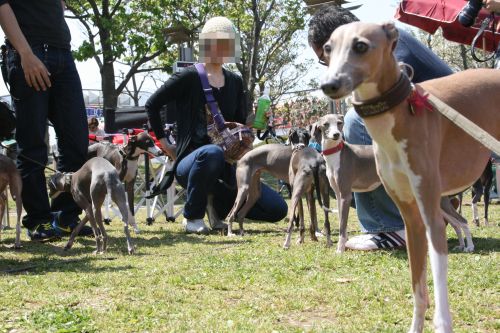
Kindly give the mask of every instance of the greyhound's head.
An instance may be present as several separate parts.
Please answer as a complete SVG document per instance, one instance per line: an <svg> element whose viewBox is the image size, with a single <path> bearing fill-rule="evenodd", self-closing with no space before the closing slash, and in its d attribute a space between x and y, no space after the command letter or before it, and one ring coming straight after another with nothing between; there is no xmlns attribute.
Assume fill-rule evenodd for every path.
<svg viewBox="0 0 500 333"><path fill-rule="evenodd" d="M71 181L72 173L67 173L57 172L51 176L48 180L49 196L52 199L56 198L60 194L63 192L71 192Z"/></svg>
<svg viewBox="0 0 500 333"><path fill-rule="evenodd" d="M293 150L297 149L301 149L308 146L310 138L310 134L308 130L303 128L292 128L289 132L288 140Z"/></svg>
<svg viewBox="0 0 500 333"><path fill-rule="evenodd" d="M331 148L336 146L343 141L343 136L342 131L343 129L344 119L343 115L335 114L328 114L321 117L313 126L312 134L317 142L321 142L323 149Z"/></svg>
<svg viewBox="0 0 500 333"><path fill-rule="evenodd" d="M146 132L141 132L140 134L134 135L130 137L126 147L124 148L127 153L127 158L137 158L141 154L146 152L151 154L155 156L160 156L164 153L155 145L154 139Z"/></svg>
<svg viewBox="0 0 500 333"><path fill-rule="evenodd" d="M342 98L355 91L358 100L367 100L381 95L384 91L379 85L384 80L394 79L384 77L395 68L398 76L397 63L392 53L398 40L398 32L393 23L379 24L356 22L338 27L332 34L330 38L323 46L325 60L329 65L326 75L322 82L321 87L325 94L334 99ZM392 70L387 71L388 67Z"/></svg>

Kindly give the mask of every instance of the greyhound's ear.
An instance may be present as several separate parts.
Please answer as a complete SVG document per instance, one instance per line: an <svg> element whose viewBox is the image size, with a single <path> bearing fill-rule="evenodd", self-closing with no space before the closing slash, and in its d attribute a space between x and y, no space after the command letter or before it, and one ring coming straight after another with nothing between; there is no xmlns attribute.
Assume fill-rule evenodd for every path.
<svg viewBox="0 0 500 333"><path fill-rule="evenodd" d="M396 47L399 35L399 33L393 22L387 22L383 24L382 23L382 28L384 31L387 37L392 44L391 47L391 51L394 51L395 47Z"/></svg>
<svg viewBox="0 0 500 333"><path fill-rule="evenodd" d="M321 131L319 127L319 119L318 121L313 123L311 126L311 135L314 139L316 142L320 143L321 141Z"/></svg>

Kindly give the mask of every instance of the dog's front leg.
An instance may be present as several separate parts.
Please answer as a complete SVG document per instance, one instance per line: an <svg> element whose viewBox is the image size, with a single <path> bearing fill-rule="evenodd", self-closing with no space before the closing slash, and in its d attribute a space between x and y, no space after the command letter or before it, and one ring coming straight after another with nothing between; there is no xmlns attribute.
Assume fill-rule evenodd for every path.
<svg viewBox="0 0 500 333"><path fill-rule="evenodd" d="M336 253L343 253L345 250L345 245L348 238L347 233L348 213L349 215L350 204L352 200L352 194L349 189L349 191L342 192L340 193L336 193L338 202L339 216L339 239L337 248Z"/></svg>
<svg viewBox="0 0 500 333"><path fill-rule="evenodd" d="M64 249L66 251L71 249L74 243L74 241L76 237L79 233L82 228L89 220L88 216L86 214L85 216L79 223L76 228L74 228L70 236L68 241L65 246ZM95 237L95 233L94 231L94 235Z"/></svg>
<svg viewBox="0 0 500 333"><path fill-rule="evenodd" d="M286 232L286 236L285 241L283 247L285 249L289 249L290 247L291 241L291 237L294 226L294 217L296 213L297 207L300 200L300 194L298 194L294 192L293 191L291 203L289 209L289 223Z"/></svg>
<svg viewBox="0 0 500 333"><path fill-rule="evenodd" d="M132 226L136 234L140 234L140 229L139 229L135 219L134 206L134 190L135 178L132 179L132 180L125 183L125 187L127 196L128 206L128 224Z"/></svg>
<svg viewBox="0 0 500 333"><path fill-rule="evenodd" d="M310 219L311 221L310 226L310 230L311 240L314 241L318 241L316 234L317 229L318 231L317 214L316 207L314 198L312 190L306 193L306 200L307 202L310 215Z"/></svg>
<svg viewBox="0 0 500 333"><path fill-rule="evenodd" d="M409 260L414 303L413 317L409 333L422 333L425 320L425 312L429 304L428 292L426 275L427 265L427 242L425 226L421 217L419 209L415 201L408 203L398 202L395 200L405 223L407 249Z"/></svg>

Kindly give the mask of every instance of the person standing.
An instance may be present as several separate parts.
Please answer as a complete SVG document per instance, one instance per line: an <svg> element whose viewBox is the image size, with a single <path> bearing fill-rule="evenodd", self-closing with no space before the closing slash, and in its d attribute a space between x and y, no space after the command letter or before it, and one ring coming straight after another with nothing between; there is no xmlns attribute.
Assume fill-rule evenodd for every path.
<svg viewBox="0 0 500 333"><path fill-rule="evenodd" d="M0 24L6 36L8 81L16 115L16 140L18 144L18 165L23 181L22 199L26 214L23 218L23 226L28 229L28 236L33 240L44 241L54 239L70 232L78 223L81 210L73 200L70 193L61 194L49 204L44 168L48 160L47 146L45 141L48 119L53 124L57 139L59 154L57 166L59 171L70 172L78 170L86 160L88 140L88 129L80 79L70 49L70 32L64 18L65 3L60 0L40 0L34 1L12 0L0 0ZM79 234L88 234L90 228L86 228Z"/></svg>

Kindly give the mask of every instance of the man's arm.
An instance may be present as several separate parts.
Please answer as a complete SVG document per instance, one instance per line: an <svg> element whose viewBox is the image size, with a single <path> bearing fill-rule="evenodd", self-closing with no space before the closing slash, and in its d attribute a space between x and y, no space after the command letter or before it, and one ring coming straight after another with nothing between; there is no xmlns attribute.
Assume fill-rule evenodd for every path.
<svg viewBox="0 0 500 333"><path fill-rule="evenodd" d="M21 65L24 71L25 78L28 85L38 91L47 89L51 84L49 76L50 74L45 66L33 53L27 41L20 28L17 20L11 6L7 3L3 3L0 7L0 24L5 34L21 57Z"/></svg>

